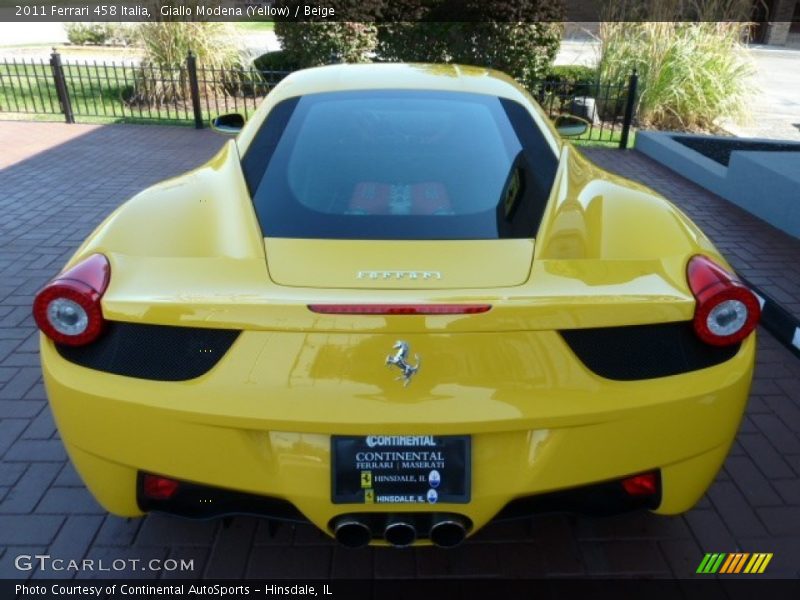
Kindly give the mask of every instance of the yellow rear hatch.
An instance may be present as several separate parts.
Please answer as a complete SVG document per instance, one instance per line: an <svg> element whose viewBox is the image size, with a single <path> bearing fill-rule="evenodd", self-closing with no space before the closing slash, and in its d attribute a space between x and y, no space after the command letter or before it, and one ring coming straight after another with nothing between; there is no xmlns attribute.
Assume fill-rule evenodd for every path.
<svg viewBox="0 0 800 600"><path fill-rule="evenodd" d="M535 241L529 239L432 241L364 240L327 240L267 238L265 244L269 274L272 281L278 285L294 287L371 289L463 289L511 287L524 284L529 278Z"/></svg>

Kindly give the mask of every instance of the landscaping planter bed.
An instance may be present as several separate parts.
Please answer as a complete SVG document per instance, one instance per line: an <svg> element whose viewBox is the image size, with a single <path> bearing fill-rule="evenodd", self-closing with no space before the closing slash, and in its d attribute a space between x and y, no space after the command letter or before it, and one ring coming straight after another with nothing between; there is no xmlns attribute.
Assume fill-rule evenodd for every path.
<svg viewBox="0 0 800 600"><path fill-rule="evenodd" d="M800 143L767 140L652 132L639 132L636 139L636 149L692 181L795 237L800 238Z"/></svg>
<svg viewBox="0 0 800 600"><path fill-rule="evenodd" d="M739 138L726 138L703 136L671 136L678 142L727 167L730 161L731 153L737 151L782 152L800 152L800 143L794 143L770 142L743 140Z"/></svg>

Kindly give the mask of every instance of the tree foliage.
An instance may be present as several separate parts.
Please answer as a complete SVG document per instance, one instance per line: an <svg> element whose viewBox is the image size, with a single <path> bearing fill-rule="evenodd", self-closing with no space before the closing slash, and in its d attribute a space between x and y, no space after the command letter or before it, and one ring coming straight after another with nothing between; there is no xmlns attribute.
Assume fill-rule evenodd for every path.
<svg viewBox="0 0 800 600"><path fill-rule="evenodd" d="M281 44L287 62L302 68L318 66L335 62L368 62L372 59L377 42L377 30L374 21L381 5L381 0L329 0L325 4L325 8L332 11L337 20L331 20L319 15L303 16L301 21L276 20L275 33ZM296 8L303 12L309 3L299 0L279 0L278 5L287 5L293 15Z"/></svg>
<svg viewBox="0 0 800 600"><path fill-rule="evenodd" d="M377 40L377 29L374 24L365 22L321 22L317 21L299 22L278 21L275 25L275 33L279 40L288 62L302 68L318 66L335 62L370 62Z"/></svg>
<svg viewBox="0 0 800 600"><path fill-rule="evenodd" d="M558 0L397 0L387 8L386 19L379 27L377 54L380 60L417 62L457 63L485 66L502 70L527 85L547 74L558 51L563 28L561 21L564 14L563 2ZM413 22L395 21L402 15L411 15L419 20ZM452 21L456 14L459 21Z"/></svg>
<svg viewBox="0 0 800 600"><path fill-rule="evenodd" d="M305 22L277 21L275 31L289 59L302 67L320 65L336 61L348 62L385 61L455 63L492 67L506 72L526 84L545 76L553 62L560 43L564 10L563 0L331 0L328 4L339 18L345 14L348 22L330 22L314 17ZM300 0L283 0L293 7Z"/></svg>

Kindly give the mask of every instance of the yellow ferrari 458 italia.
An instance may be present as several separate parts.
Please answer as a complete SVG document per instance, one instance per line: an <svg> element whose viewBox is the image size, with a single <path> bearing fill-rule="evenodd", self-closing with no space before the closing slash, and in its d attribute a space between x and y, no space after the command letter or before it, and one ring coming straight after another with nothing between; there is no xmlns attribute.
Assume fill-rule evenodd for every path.
<svg viewBox="0 0 800 600"><path fill-rule="evenodd" d="M49 399L67 452L93 495L113 514L132 517L151 511L201 518L243 513L312 523L345 545L456 545L490 521L554 510L604 514L643 509L671 515L690 509L708 488L730 448L745 408L752 376L759 302L695 225L665 199L647 188L600 170L563 140L530 95L507 76L490 70L455 65L333 65L292 73L272 91L246 125L204 166L141 192L109 216L77 251L62 273L39 292L32 309L41 334L41 359ZM220 128L238 128L231 118L218 121Z"/></svg>

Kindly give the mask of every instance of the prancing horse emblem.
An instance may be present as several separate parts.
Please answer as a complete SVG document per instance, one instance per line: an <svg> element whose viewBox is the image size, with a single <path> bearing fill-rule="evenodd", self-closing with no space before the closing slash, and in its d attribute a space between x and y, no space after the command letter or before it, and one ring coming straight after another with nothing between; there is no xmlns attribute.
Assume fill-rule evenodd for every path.
<svg viewBox="0 0 800 600"><path fill-rule="evenodd" d="M404 387L409 384L412 376L419 370L421 362L419 355L415 355L416 365L412 366L407 361L409 346L407 342L400 340L395 343L393 347L395 353L387 356L385 364L390 367L396 365L403 373L395 380L404 380Z"/></svg>

